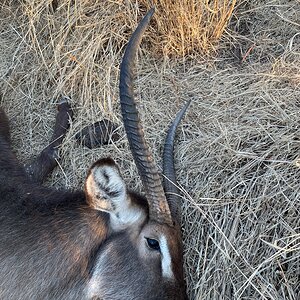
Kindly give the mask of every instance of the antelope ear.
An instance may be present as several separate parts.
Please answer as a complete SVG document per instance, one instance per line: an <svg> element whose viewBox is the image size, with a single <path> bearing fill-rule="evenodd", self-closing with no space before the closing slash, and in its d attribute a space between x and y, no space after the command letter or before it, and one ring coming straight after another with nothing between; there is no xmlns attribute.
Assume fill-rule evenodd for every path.
<svg viewBox="0 0 300 300"><path fill-rule="evenodd" d="M119 169L115 162L111 158L107 158L96 161L89 170L86 180L85 185L85 191L87 202L91 208L98 210L103 211L110 213L116 213L120 205L126 201L126 186L124 181L120 174Z"/></svg>

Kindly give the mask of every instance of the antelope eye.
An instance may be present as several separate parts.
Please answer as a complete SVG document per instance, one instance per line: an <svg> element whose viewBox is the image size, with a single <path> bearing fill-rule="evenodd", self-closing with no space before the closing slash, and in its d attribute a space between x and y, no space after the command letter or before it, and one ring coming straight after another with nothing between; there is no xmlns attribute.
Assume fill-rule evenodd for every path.
<svg viewBox="0 0 300 300"><path fill-rule="evenodd" d="M148 238L146 238L148 247L154 250L159 251L160 251L160 246L158 241L154 239Z"/></svg>

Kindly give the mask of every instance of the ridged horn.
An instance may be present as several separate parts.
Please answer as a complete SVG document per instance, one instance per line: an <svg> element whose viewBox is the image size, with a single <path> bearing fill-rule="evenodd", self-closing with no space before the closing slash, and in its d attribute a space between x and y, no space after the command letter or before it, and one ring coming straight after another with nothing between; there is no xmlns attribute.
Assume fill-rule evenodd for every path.
<svg viewBox="0 0 300 300"><path fill-rule="evenodd" d="M137 28L131 37L125 51L120 68L120 82L119 86L120 90L120 100L124 126L126 131L132 154L144 187L145 192L149 207L149 219L156 221L173 227L173 223L170 210L165 196L163 187L159 173L153 157L147 144L144 135L143 129L134 98L134 89L133 84L134 78L135 62L139 45L148 24L154 12L153 7L146 15L139 24Z"/></svg>
<svg viewBox="0 0 300 300"><path fill-rule="evenodd" d="M165 192L166 197L168 202L173 220L178 224L180 224L181 217L180 208L181 201L180 200L179 191L177 183L176 174L174 164L174 142L177 128L191 102L191 100L187 102L177 114L170 126L165 140L163 155L163 171L164 179L163 184Z"/></svg>

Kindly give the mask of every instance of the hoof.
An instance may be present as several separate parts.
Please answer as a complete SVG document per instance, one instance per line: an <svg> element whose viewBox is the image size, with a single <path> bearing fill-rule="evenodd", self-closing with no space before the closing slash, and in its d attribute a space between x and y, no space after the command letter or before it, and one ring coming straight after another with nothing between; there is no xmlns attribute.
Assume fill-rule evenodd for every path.
<svg viewBox="0 0 300 300"><path fill-rule="evenodd" d="M63 105L61 104L68 103L69 102L71 98L67 96L61 96L58 101L58 106Z"/></svg>
<svg viewBox="0 0 300 300"><path fill-rule="evenodd" d="M67 119L69 115L71 117L73 117L73 111L72 111L70 103L69 104L70 98L66 96L61 96L58 101L57 108L57 109L59 113L64 113Z"/></svg>

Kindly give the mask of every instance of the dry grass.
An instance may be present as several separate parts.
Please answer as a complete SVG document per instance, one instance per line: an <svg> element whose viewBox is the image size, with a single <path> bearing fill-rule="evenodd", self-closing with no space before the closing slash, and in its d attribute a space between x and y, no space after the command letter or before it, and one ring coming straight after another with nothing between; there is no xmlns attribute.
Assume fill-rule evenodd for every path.
<svg viewBox="0 0 300 300"><path fill-rule="evenodd" d="M140 0L139 2L148 9L154 4L156 8L156 13L154 17L154 22L151 41L153 52L161 52L166 56L183 56L201 52L206 54L215 50L218 42L227 26L228 22L231 17L236 4L236 0L215 0L211 1L205 0L178 0L174 1L164 0L154 0L151 4L146 0Z"/></svg>
<svg viewBox="0 0 300 300"><path fill-rule="evenodd" d="M300 299L300 192L299 181L300 57L299 36L300 2L296 0L285 2L256 0L239 2L232 21L223 39L218 57L204 61L201 54L194 54L183 59L168 58L168 48L174 40L153 33L157 27L166 30L155 18L144 42L137 81L137 91L148 140L159 162L163 137L169 122L186 99L192 99L192 106L178 133L176 156L179 181L184 192L183 222L186 270L190 299ZM1 103L11 117L15 149L23 162L39 152L51 137L56 98L61 93L71 97L76 116L62 148L61 167L56 169L48 183L57 187L82 188L86 169L95 159L109 155L116 158L129 185L141 189L125 136L115 144L91 150L77 146L74 136L81 128L104 117L109 118L121 125L118 103L118 67L123 49L128 37L146 8L142 2L124 1L59 1L54 13L51 1L23 1L19 3L3 2L0 11L0 69L1 87L4 97ZM151 53L150 43L157 46L158 36L162 38L161 49L167 56L161 59ZM157 16L165 10L167 1L160 1ZM186 46L175 53L190 53Z"/></svg>

